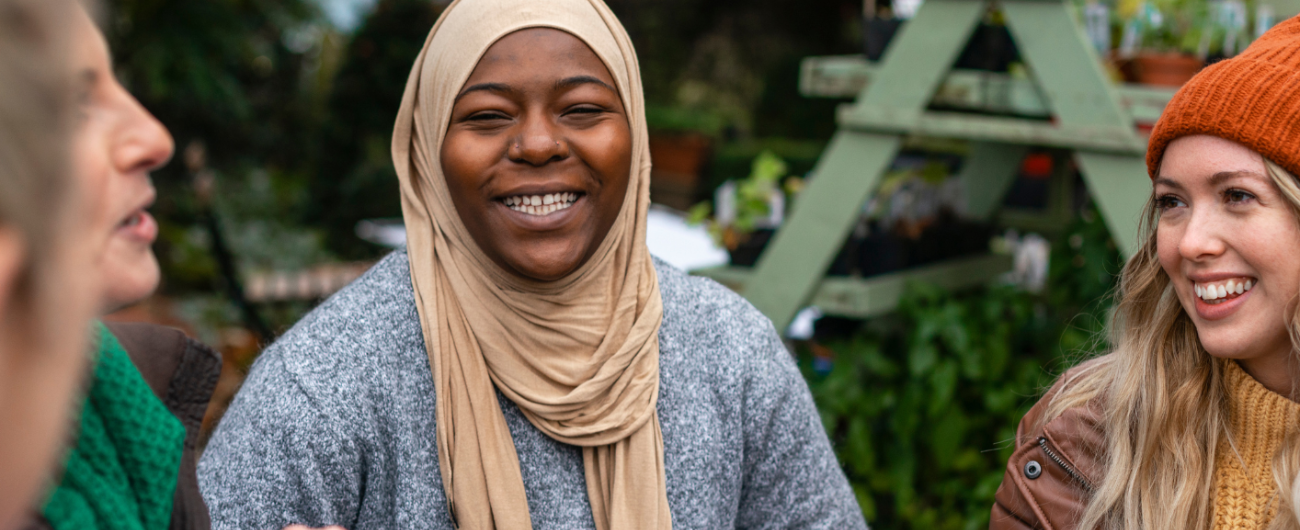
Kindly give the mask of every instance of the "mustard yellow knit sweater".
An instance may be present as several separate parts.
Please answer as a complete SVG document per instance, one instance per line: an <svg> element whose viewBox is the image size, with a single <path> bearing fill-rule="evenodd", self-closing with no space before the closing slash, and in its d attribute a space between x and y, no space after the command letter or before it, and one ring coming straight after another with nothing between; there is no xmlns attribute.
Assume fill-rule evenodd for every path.
<svg viewBox="0 0 1300 530"><path fill-rule="evenodd" d="M1229 398L1230 424L1235 444L1224 438L1219 442L1214 471L1214 526L1215 530L1264 529L1277 512L1276 486L1272 473L1273 460L1287 433L1300 428L1300 405L1267 389L1240 368L1236 362L1225 362L1225 387Z"/></svg>

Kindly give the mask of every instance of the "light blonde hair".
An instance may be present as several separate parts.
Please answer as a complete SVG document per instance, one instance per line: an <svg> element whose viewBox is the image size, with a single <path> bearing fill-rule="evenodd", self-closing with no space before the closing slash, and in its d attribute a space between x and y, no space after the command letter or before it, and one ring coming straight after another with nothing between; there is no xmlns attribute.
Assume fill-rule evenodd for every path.
<svg viewBox="0 0 1300 530"><path fill-rule="evenodd" d="M23 237L27 258L14 292L18 306L32 312L33 321L44 322L56 321L58 316L46 315L57 308L45 307L46 290L54 287L50 264L68 220L72 184L68 171L73 105L72 83L67 37L62 35L74 4L66 0L0 0L0 225L14 228Z"/></svg>
<svg viewBox="0 0 1300 530"><path fill-rule="evenodd" d="M1123 267L1117 292L1118 302L1109 327L1113 352L1068 375L1061 392L1050 401L1045 421L1094 400L1104 409L1102 424L1106 439L1105 475L1092 493L1078 528L1116 530L1207 529L1212 526L1212 480L1218 440L1229 435L1227 398L1224 386L1224 362L1211 356L1200 344L1194 323L1183 309L1158 259L1155 224L1158 217L1153 198L1148 203L1143 223L1144 243ZM1295 481L1300 470L1300 434L1292 433L1283 449L1274 457L1274 472L1280 501L1271 528L1278 530L1300 530L1297 518L1300 508ZM1266 159L1267 173L1291 207L1300 224L1300 186L1293 175ZM1287 321L1293 344L1300 344L1300 308L1294 308Z"/></svg>

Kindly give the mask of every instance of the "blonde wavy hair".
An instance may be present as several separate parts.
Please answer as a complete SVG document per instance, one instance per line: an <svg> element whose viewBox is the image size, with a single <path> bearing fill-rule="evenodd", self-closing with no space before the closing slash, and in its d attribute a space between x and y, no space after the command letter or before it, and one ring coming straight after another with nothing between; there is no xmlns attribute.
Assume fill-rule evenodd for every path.
<svg viewBox="0 0 1300 530"><path fill-rule="evenodd" d="M1069 408L1083 406L1096 398L1104 411L1102 424L1106 442L1105 471L1081 517L1079 528L1116 530L1207 529L1212 526L1212 477L1219 437L1230 436L1223 363L1203 349L1192 321L1183 308L1157 256L1156 223L1158 216L1153 199L1148 202L1143 224L1144 244L1123 267L1117 292L1117 305L1108 328L1113 352L1068 375L1061 392L1050 401L1045 418L1053 419ZM1270 528L1277 530L1300 530L1300 492L1295 483L1300 471L1300 435L1293 432L1274 459L1274 476L1277 483L1277 513ZM1271 161L1265 160L1269 177L1285 197L1300 224L1300 186L1295 177ZM1293 344L1300 344L1300 307L1293 306L1287 322Z"/></svg>

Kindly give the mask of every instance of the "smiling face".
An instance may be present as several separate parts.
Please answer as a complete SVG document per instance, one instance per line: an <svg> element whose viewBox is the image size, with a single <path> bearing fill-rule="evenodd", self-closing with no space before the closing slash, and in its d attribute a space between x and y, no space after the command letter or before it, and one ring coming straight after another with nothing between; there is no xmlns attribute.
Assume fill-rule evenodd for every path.
<svg viewBox="0 0 1300 530"><path fill-rule="evenodd" d="M109 238L97 263L104 282L100 308L107 312L138 301L148 296L159 284L159 268L151 247L158 234L158 225L146 211L153 203L156 194L148 173L169 161L173 150L173 141L168 131L119 84L112 71L107 46L102 35L84 10L80 10L73 25L76 43L73 58L77 73L80 119L73 137L74 172L79 184L100 202L95 230Z"/></svg>
<svg viewBox="0 0 1300 530"><path fill-rule="evenodd" d="M1270 178L1262 157L1244 146L1215 136L1182 137L1170 143L1163 157L1154 190L1160 215L1157 227L1157 250L1161 265L1170 278L1181 303L1195 325L1201 343L1212 356L1237 359L1244 369L1267 387L1287 395L1292 388L1288 369L1293 350L1287 326L1300 286L1300 225L1290 203Z"/></svg>
<svg viewBox="0 0 1300 530"><path fill-rule="evenodd" d="M535 27L507 35L487 50L457 97L441 152L441 164L455 209L477 244L497 265L521 277L543 281L558 280L583 265L598 248L618 216L628 189L632 151L629 121L613 79L604 64L585 43L564 31Z"/></svg>

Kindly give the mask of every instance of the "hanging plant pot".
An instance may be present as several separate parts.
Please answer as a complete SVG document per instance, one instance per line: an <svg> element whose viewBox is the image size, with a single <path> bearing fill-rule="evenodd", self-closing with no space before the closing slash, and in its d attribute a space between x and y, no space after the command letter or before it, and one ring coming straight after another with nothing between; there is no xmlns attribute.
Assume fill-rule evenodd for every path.
<svg viewBox="0 0 1300 530"><path fill-rule="evenodd" d="M759 228L742 238L735 248L728 250L731 265L741 267L753 267L775 232L772 228Z"/></svg>
<svg viewBox="0 0 1300 530"><path fill-rule="evenodd" d="M1130 60L1124 69L1126 76L1133 82L1150 85L1178 87L1183 85L1195 75L1205 65L1202 60L1194 56L1177 53L1170 53L1142 52Z"/></svg>

